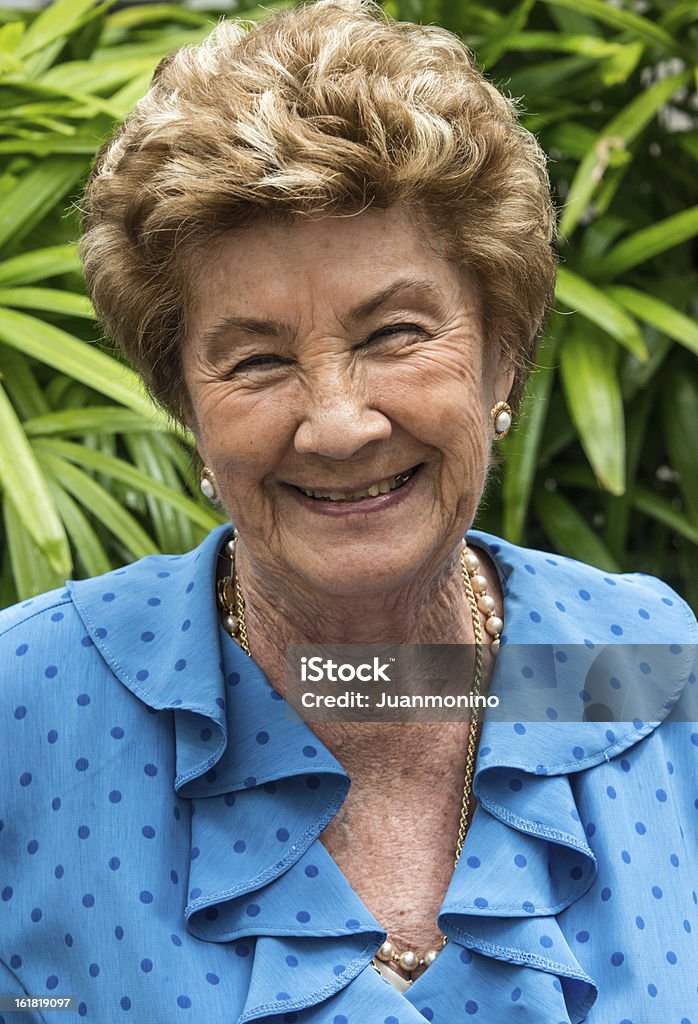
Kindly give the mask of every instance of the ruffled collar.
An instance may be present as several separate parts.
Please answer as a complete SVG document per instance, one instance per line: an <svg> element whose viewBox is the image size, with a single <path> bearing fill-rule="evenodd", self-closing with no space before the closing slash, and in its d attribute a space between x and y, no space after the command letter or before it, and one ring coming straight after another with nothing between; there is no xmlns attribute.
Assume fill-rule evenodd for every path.
<svg viewBox="0 0 698 1024"><path fill-rule="evenodd" d="M580 1021L596 997L595 982L581 969L554 916L584 895L594 880L596 869L568 776L615 756L643 738L668 715L690 676L693 633L685 610L672 593L637 576L612 578L579 564L522 549L474 531L470 543L486 550L497 566L505 593L505 634L492 692L516 691L523 647L542 645L543 662L529 667L544 678L555 670L559 694L580 696L600 648L608 643L639 644L650 615L656 643L675 646L664 686L648 688L648 714L639 722L551 721L550 691L541 684L541 708L524 721L485 719L474 782L478 806L438 919L450 941L432 967L402 996L368 966L386 932L367 910L318 838L341 805L351 784L343 768L272 687L257 666L220 630L213 595L217 556L230 527L221 526L188 555L151 557L98 578L68 584L70 594L95 646L120 682L151 710L170 710L175 720L177 792L192 801L192 847L186 920L191 932L204 940L255 945L247 998L238 1021L289 1019L302 1008L304 1023L333 1020L450 1021L481 1008L497 1020ZM555 596L554 576L574 572L575 586L602 609L603 619L570 613ZM581 657L571 665L554 655L572 647ZM506 965L508 991L503 995L501 966ZM521 869L515 877L509 868L512 856ZM506 867L497 853L506 849Z"/></svg>

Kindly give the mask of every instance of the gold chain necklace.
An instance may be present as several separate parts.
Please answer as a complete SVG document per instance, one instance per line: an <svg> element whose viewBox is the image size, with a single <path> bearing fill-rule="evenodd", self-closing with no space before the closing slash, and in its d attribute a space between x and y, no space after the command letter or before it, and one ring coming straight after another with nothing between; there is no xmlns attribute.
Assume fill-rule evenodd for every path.
<svg viewBox="0 0 698 1024"><path fill-rule="evenodd" d="M479 560L463 542L460 559L462 579L471 614L476 646L474 682L472 693L475 698L479 695L482 681L484 639L480 619L480 611L485 618L485 629L492 638L491 646L494 652L498 650L504 622L496 613L493 599L487 593L487 580L479 573ZM217 584L218 603L223 613L225 628L247 655L251 657L245 610L245 603L235 566L237 533L225 546L231 563L230 575L219 580ZM459 862L468 828L472 786L476 756L479 708L475 705L472 709L466 753L466 763L454 868ZM399 953L388 935L372 962L372 966L385 977L378 960L383 964L394 963L408 973L430 966L438 955L439 949L429 949L421 955L409 949ZM447 943L447 935L442 937L442 947Z"/></svg>

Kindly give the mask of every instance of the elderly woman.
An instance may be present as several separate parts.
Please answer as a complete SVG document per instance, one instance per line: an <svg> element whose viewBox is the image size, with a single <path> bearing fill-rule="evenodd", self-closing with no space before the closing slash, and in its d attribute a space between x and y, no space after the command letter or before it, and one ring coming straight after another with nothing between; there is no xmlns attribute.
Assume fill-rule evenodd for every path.
<svg viewBox="0 0 698 1024"><path fill-rule="evenodd" d="M38 999L23 1020L40 1021L51 997L74 996L73 1019L347 1024L631 1022L695 1020L695 780L687 765L698 738L681 715L695 629L683 602L658 580L602 572L470 531L497 438L508 430L553 286L552 215L543 156L504 98L480 76L462 43L442 30L392 23L368 0L323 0L270 18L248 31L232 21L162 63L147 95L100 155L86 193L83 256L91 295L106 325L158 400L192 429L203 464L202 488L231 518L188 555L154 557L11 608L0 619L6 709L1 952L7 1008L24 994ZM548 694L542 721L490 721L476 704L470 719L440 724L301 720L286 700L285 649L294 644L390 643L472 645L480 652L463 690L484 687L482 647L498 644L504 641L492 687L503 692L505 651L526 645L557 652L543 675L566 665L565 685L576 701L585 679L561 648L578 646L590 663L606 645L674 645L669 688L651 688L646 721L558 721ZM634 665L617 683L629 708L639 672Z"/></svg>

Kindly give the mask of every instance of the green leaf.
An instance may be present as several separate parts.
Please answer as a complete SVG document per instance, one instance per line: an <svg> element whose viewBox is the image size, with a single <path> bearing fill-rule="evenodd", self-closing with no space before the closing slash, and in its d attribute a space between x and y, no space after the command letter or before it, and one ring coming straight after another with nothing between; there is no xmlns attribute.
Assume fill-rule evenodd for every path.
<svg viewBox="0 0 698 1024"><path fill-rule="evenodd" d="M44 393L38 384L34 373L29 361L20 352L4 346L0 350L0 379L6 388L10 398L21 419L33 416L39 416L48 412L49 408ZM26 421L22 424L26 435Z"/></svg>
<svg viewBox="0 0 698 1024"><path fill-rule="evenodd" d="M595 192L600 185L614 149L626 150L632 141L637 138L676 91L690 81L691 71L686 71L660 80L644 90L614 117L598 135L579 166L569 190L559 228L561 236L568 238L585 212Z"/></svg>
<svg viewBox="0 0 698 1024"><path fill-rule="evenodd" d="M160 549L164 552L175 553L189 549L193 544L191 523L169 503L151 494L146 494L146 498L149 514ZM131 460L139 470L146 474L150 479L158 481L175 492L180 490L180 482L177 472L164 451L158 444L158 436L133 433L125 436L125 441Z"/></svg>
<svg viewBox="0 0 698 1024"><path fill-rule="evenodd" d="M698 385L694 374L690 375L677 366L665 379L665 385L662 390L662 415L665 439L671 465L678 475L678 485L687 513L693 524L698 525L698 474L696 474L695 443L695 433L698 414Z"/></svg>
<svg viewBox="0 0 698 1024"><path fill-rule="evenodd" d="M616 371L616 349L609 339L591 326L586 330L580 323L569 327L561 347L561 378L567 406L588 459L601 486L615 495L623 494L625 487L625 444L623 406L620 385Z"/></svg>
<svg viewBox="0 0 698 1024"><path fill-rule="evenodd" d="M690 22L698 20L698 5L695 0L672 0L671 4L659 20L662 27L676 35L678 34L678 30Z"/></svg>
<svg viewBox="0 0 698 1024"><path fill-rule="evenodd" d="M137 431L158 431L162 428L156 421L144 419L142 415L132 410L116 405L107 405L63 409L34 416L23 423L24 429L28 437L67 435L79 435L89 432L95 432L101 435Z"/></svg>
<svg viewBox="0 0 698 1024"><path fill-rule="evenodd" d="M630 494L631 503L636 509L666 526L673 532L677 533L685 538L690 542L698 545L698 526L693 525L666 500L646 489L638 486L633 488Z"/></svg>
<svg viewBox="0 0 698 1024"><path fill-rule="evenodd" d="M603 542L569 500L557 492L550 492L541 488L536 493L534 500L534 507L542 525L555 550L566 556L588 563L608 572L620 572L620 567Z"/></svg>
<svg viewBox="0 0 698 1024"><path fill-rule="evenodd" d="M166 418L145 395L139 379L135 373L108 355L75 338L59 328L17 311L5 308L0 310L0 340L76 379L97 391L134 410L147 418L157 420L165 430L168 426Z"/></svg>
<svg viewBox="0 0 698 1024"><path fill-rule="evenodd" d="M44 288L21 287L12 289L0 289L0 305L21 308L26 308L68 316L93 320L95 315L90 300L85 296L66 291Z"/></svg>
<svg viewBox="0 0 698 1024"><path fill-rule="evenodd" d="M654 397L651 389L644 389L637 396L635 400L626 406L626 470L628 481L635 481L643 447L646 440L648 420L653 407ZM604 530L604 539L615 558L622 559L628 546L628 535L630 522L631 504L630 495L627 490L624 495L611 497L607 500L607 515Z"/></svg>
<svg viewBox="0 0 698 1024"><path fill-rule="evenodd" d="M0 476L0 483L22 518L23 525L41 551L53 572L65 578L73 568L67 537L44 477L31 446L4 389L0 386Z"/></svg>
<svg viewBox="0 0 698 1024"><path fill-rule="evenodd" d="M154 542L134 517L103 487L87 473L63 459L46 450L40 450L37 442L37 456L41 464L57 478L63 487L95 516L121 543L136 559L157 553L158 549Z"/></svg>
<svg viewBox="0 0 698 1024"><path fill-rule="evenodd" d="M103 474L114 480L118 480L139 491L162 499L174 508L180 511L193 522L209 531L224 519L213 515L193 500L152 478L124 460L69 441L37 439L34 445L37 451L48 452Z"/></svg>
<svg viewBox="0 0 698 1024"><path fill-rule="evenodd" d="M617 244L601 261L598 270L600 276L615 277L634 267L647 261L662 253L695 237L698 233L698 205L637 231Z"/></svg>
<svg viewBox="0 0 698 1024"><path fill-rule="evenodd" d="M594 62L587 57L572 56L559 59L544 61L511 74L507 83L507 91L515 96L544 95L550 90L555 89L558 98L564 84L567 88L567 92L574 91L573 79L582 72L594 67Z"/></svg>
<svg viewBox="0 0 698 1024"><path fill-rule="evenodd" d="M13 81L13 89L17 94L15 99L12 91L5 90L6 103L0 107L0 113L3 119L17 118L22 119L49 114L55 116L61 113L64 117L82 120L94 118L101 113L113 119L120 115L112 100L105 99L90 92L88 83L86 92L67 89L32 80ZM35 98L37 102L31 103L24 97ZM100 141L95 137L95 149Z"/></svg>
<svg viewBox="0 0 698 1024"><path fill-rule="evenodd" d="M74 61L56 65L44 74L40 80L42 84L66 91L85 90L99 94L109 93L136 77L148 72L152 74L158 61L158 54L132 59L114 58L113 53L108 60Z"/></svg>
<svg viewBox="0 0 698 1024"><path fill-rule="evenodd" d="M26 528L23 514L18 511L11 497L6 495L3 505L4 541L11 565L18 600L26 599L63 585L68 576L52 569L41 550L37 546Z"/></svg>
<svg viewBox="0 0 698 1024"><path fill-rule="evenodd" d="M40 13L32 23L17 47L17 52L24 57L43 49L56 40L66 37L82 23L84 15L95 7L95 0L56 0Z"/></svg>
<svg viewBox="0 0 698 1024"><path fill-rule="evenodd" d="M479 46L477 56L479 64L485 68L491 68L508 49L510 40L514 34L521 31L526 25L534 0L521 0L511 12L501 20L496 30L487 36L483 44Z"/></svg>
<svg viewBox="0 0 698 1024"><path fill-rule="evenodd" d="M0 154L10 154L25 153L37 157L44 157L59 154L82 154L89 157L94 154L97 148L97 140L92 137L75 136L68 139L57 135L42 139L21 138L4 141L0 141Z"/></svg>
<svg viewBox="0 0 698 1024"><path fill-rule="evenodd" d="M71 273L83 273L76 245L71 242L19 254L0 263L0 287L24 285L56 276Z"/></svg>
<svg viewBox="0 0 698 1024"><path fill-rule="evenodd" d="M112 565L106 552L88 518L78 504L60 485L58 481L50 476L46 477L58 510L61 516L78 560L88 576L98 576L110 571Z"/></svg>
<svg viewBox="0 0 698 1024"><path fill-rule="evenodd" d="M640 360L644 362L647 358L647 348L641 332L637 324L616 301L596 286L565 267L560 267L558 273L556 292L557 299L566 306L580 313L587 319L608 333Z"/></svg>
<svg viewBox="0 0 698 1024"><path fill-rule="evenodd" d="M561 332L559 319L554 322L553 328L539 346L535 369L527 381L526 389L515 428L503 443L506 459L502 488L504 536L514 543L521 544L523 537L525 524L538 465L540 443L545 424Z"/></svg>
<svg viewBox="0 0 698 1024"><path fill-rule="evenodd" d="M694 354L698 356L698 323L666 303L648 293L624 286L611 286L605 289L605 293L635 316L654 327L686 348Z"/></svg>
<svg viewBox="0 0 698 1024"><path fill-rule="evenodd" d="M209 22L208 15L183 8L177 4L155 3L150 3L144 6L131 7L121 9L109 15L107 23L107 37L116 30L123 31L129 31L150 24L160 25L165 22L178 22L189 25L206 26Z"/></svg>
<svg viewBox="0 0 698 1024"><path fill-rule="evenodd" d="M546 6L566 8L580 14L584 14L620 30L627 32L646 43L651 43L671 52L679 50L678 41L668 32L652 21L641 16L611 5L603 0L545 0Z"/></svg>
<svg viewBox="0 0 698 1024"><path fill-rule="evenodd" d="M84 158L63 156L53 158L37 165L23 175L13 189L0 198L0 246L8 245L8 252L15 248L24 236L75 186L86 170Z"/></svg>

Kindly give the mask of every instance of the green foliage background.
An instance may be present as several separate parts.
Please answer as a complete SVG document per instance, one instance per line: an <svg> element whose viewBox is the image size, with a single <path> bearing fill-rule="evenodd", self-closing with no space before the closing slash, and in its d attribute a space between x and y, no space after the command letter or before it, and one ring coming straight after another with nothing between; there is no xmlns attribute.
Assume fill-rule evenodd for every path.
<svg viewBox="0 0 698 1024"><path fill-rule="evenodd" d="M698 482L694 468L698 411L695 237L698 232L698 109L695 90L698 1L662 0L612 5L602 0L493 0L387 0L386 10L405 20L440 24L462 35L494 82L521 101L524 122L546 149L560 213L560 273L556 304L516 428L502 445L503 458L481 509L478 525L521 543L557 550L610 570L639 570L661 575L698 606ZM167 51L204 37L221 11L194 12L172 3L110 11L109 5L89 0L58 0L36 17L0 8L0 308L0 606L60 584L68 577L91 575L154 551L178 552L191 547L220 519L203 503L191 474L190 440L151 405L134 374L113 356L94 322L74 249L79 226L74 206L98 145L145 91L155 64ZM283 4L265 2L264 11L241 2L235 14L257 20Z"/></svg>

